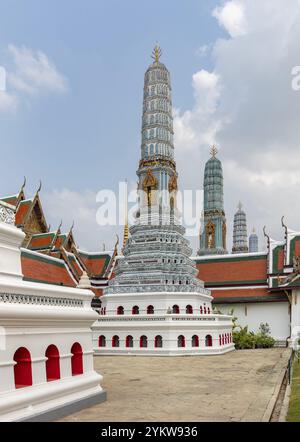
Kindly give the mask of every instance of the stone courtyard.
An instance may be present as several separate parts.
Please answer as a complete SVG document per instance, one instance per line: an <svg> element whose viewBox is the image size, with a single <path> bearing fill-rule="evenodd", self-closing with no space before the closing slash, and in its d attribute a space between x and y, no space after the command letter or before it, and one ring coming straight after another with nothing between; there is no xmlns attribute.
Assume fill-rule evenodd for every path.
<svg viewBox="0 0 300 442"><path fill-rule="evenodd" d="M286 366L290 352L286 349L277 348L273 349L264 349L236 351L220 356L139 357L131 356L95 356L95 367L104 377L103 385L109 395L106 402L66 417L61 421L92 421L96 422L117 421L259 421L264 419L274 397L282 372Z"/></svg>

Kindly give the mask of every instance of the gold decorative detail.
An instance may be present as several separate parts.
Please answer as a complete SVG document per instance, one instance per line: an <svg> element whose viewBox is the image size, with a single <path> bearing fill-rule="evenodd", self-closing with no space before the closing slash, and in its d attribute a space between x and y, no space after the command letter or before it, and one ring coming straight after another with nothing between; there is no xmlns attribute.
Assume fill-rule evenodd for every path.
<svg viewBox="0 0 300 442"><path fill-rule="evenodd" d="M300 256L293 256L293 270L294 274L299 275L300 273Z"/></svg>
<svg viewBox="0 0 300 442"><path fill-rule="evenodd" d="M161 159L157 160L150 159L146 160L140 160L139 165L140 168L150 166L150 167L161 166L166 166L171 167L175 172L176 165L175 167L175 162L171 160Z"/></svg>
<svg viewBox="0 0 300 442"><path fill-rule="evenodd" d="M215 224L211 221L213 220L209 220L209 222L207 223L205 228L206 232L206 244L207 248L214 248L215 246Z"/></svg>
<svg viewBox="0 0 300 442"><path fill-rule="evenodd" d="M210 152L212 157L212 158L216 158L216 156L218 152L218 150L216 146L214 144L211 148Z"/></svg>
<svg viewBox="0 0 300 442"><path fill-rule="evenodd" d="M146 177L144 178L143 183L143 189L147 196L147 205L149 206L153 205L154 199L154 190L157 189L157 180L153 174L152 170L151 169L147 169Z"/></svg>
<svg viewBox="0 0 300 442"><path fill-rule="evenodd" d="M156 64L157 63L158 63L160 58L162 54L161 47L160 49L159 45L156 45L153 50L152 53L151 58L153 58Z"/></svg>
<svg viewBox="0 0 300 442"><path fill-rule="evenodd" d="M223 248L226 249L226 235L227 229L226 224L227 223L223 222L222 227L222 238Z"/></svg>
<svg viewBox="0 0 300 442"><path fill-rule="evenodd" d="M157 184L157 180L153 174L153 173L151 169L147 169L146 176L144 179L143 184L143 190L146 191L149 187L154 188L156 188Z"/></svg>
<svg viewBox="0 0 300 442"><path fill-rule="evenodd" d="M168 189L170 193L174 191L177 191L178 188L177 183L177 177L175 173L170 177L168 187Z"/></svg>

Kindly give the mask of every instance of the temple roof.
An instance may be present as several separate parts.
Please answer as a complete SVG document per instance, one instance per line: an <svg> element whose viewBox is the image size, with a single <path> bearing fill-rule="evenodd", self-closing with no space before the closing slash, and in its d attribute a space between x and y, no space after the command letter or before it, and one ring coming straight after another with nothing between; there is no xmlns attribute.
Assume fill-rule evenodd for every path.
<svg viewBox="0 0 300 442"><path fill-rule="evenodd" d="M22 272L24 276L24 280L38 282L75 287L77 286L77 281L73 277L63 260L59 259L26 249L21 249L21 256Z"/></svg>
<svg viewBox="0 0 300 442"><path fill-rule="evenodd" d="M101 278L105 277L108 268L113 256L113 252L93 253L85 252L81 250L78 250L78 254L81 260L84 264L90 277L95 278Z"/></svg>

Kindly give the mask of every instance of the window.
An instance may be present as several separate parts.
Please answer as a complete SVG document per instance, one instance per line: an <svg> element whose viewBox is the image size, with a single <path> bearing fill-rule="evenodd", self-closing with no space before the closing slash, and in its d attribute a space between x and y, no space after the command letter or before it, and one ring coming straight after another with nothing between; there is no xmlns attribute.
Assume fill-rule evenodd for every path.
<svg viewBox="0 0 300 442"><path fill-rule="evenodd" d="M99 336L99 340L98 343L99 347L105 347L106 345L106 337L104 335L100 335L102 336Z"/></svg>
<svg viewBox="0 0 300 442"><path fill-rule="evenodd" d="M128 347L132 348L133 346L133 337L130 335L126 337L126 345L127 349Z"/></svg>
<svg viewBox="0 0 300 442"><path fill-rule="evenodd" d="M193 307L191 305L187 305L186 308L186 314L192 314L193 312Z"/></svg>
<svg viewBox="0 0 300 442"><path fill-rule="evenodd" d="M117 311L117 315L123 315L124 313L124 307L122 306L118 306Z"/></svg>
<svg viewBox="0 0 300 442"><path fill-rule="evenodd" d="M72 356L71 359L72 376L79 375L83 373L83 354L81 345L77 342L75 343L74 343L71 349Z"/></svg>
<svg viewBox="0 0 300 442"><path fill-rule="evenodd" d="M207 347L211 347L212 345L212 336L210 335L206 335L205 340L205 346Z"/></svg>
<svg viewBox="0 0 300 442"><path fill-rule="evenodd" d="M139 307L138 306L134 306L132 309L132 314L139 314Z"/></svg>
<svg viewBox="0 0 300 442"><path fill-rule="evenodd" d="M20 347L15 353L13 358L16 363L14 366L14 372L15 388L21 388L32 385L32 374L31 359L30 352L24 347Z"/></svg>
<svg viewBox="0 0 300 442"><path fill-rule="evenodd" d="M144 335L140 337L140 347L142 348L146 348L148 343L147 342L147 337Z"/></svg>
<svg viewBox="0 0 300 442"><path fill-rule="evenodd" d="M185 337L183 335L179 335L181 336L178 336L178 347L181 348L185 347Z"/></svg>
<svg viewBox="0 0 300 442"><path fill-rule="evenodd" d="M199 347L199 337L197 335L193 335L192 338L192 347Z"/></svg>
<svg viewBox="0 0 300 442"><path fill-rule="evenodd" d="M45 353L46 359L47 357L46 364L46 374L47 382L56 380L60 379L60 358L58 348L54 345L50 345L47 349Z"/></svg>
<svg viewBox="0 0 300 442"><path fill-rule="evenodd" d="M119 347L119 336L115 335L114 335L112 339L112 347Z"/></svg>
<svg viewBox="0 0 300 442"><path fill-rule="evenodd" d="M221 347L222 343L222 339L220 334L219 336L219 344Z"/></svg>
<svg viewBox="0 0 300 442"><path fill-rule="evenodd" d="M158 335L156 336L155 337L155 348L161 348L163 347L163 343L162 336Z"/></svg>
<svg viewBox="0 0 300 442"><path fill-rule="evenodd" d="M206 314L206 307L204 305L204 314Z"/></svg>
<svg viewBox="0 0 300 442"><path fill-rule="evenodd" d="M172 313L175 314L179 314L180 312L179 306L177 305L173 305L172 309Z"/></svg>
<svg viewBox="0 0 300 442"><path fill-rule="evenodd" d="M208 306L207 311L207 313L210 314L210 308Z"/></svg>
<svg viewBox="0 0 300 442"><path fill-rule="evenodd" d="M147 308L147 314L154 314L154 309L153 305L149 305Z"/></svg>
<svg viewBox="0 0 300 442"><path fill-rule="evenodd" d="M203 309L201 305L200 308L200 314L203 314Z"/></svg>

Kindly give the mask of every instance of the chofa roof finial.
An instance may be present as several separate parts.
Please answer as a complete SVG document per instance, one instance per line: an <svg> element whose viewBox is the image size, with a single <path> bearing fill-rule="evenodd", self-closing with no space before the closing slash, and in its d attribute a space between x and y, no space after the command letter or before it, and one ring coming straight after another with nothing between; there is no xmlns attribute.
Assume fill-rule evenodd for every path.
<svg viewBox="0 0 300 442"><path fill-rule="evenodd" d="M218 152L218 150L215 144L211 147L211 150L210 151L212 158L216 158L216 156Z"/></svg>
<svg viewBox="0 0 300 442"><path fill-rule="evenodd" d="M152 52L151 57L154 59L155 63L158 63L160 58L162 54L162 51L159 45L157 44L156 44Z"/></svg>
<svg viewBox="0 0 300 442"><path fill-rule="evenodd" d="M36 193L38 194L41 190L42 188L42 182L40 178L39 182L39 186Z"/></svg>
<svg viewBox="0 0 300 442"><path fill-rule="evenodd" d="M270 237L266 232L266 225L265 227L264 225L263 230L264 235L267 239L268 249L270 245Z"/></svg>
<svg viewBox="0 0 300 442"><path fill-rule="evenodd" d="M23 184L22 184L20 192L21 193L24 189L26 185L26 176L24 176Z"/></svg>

